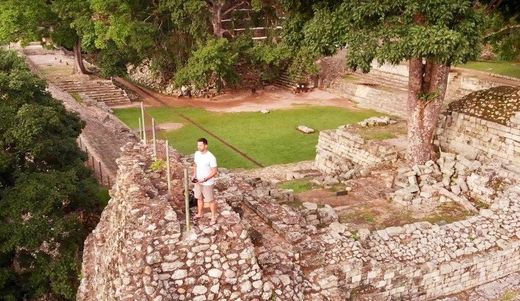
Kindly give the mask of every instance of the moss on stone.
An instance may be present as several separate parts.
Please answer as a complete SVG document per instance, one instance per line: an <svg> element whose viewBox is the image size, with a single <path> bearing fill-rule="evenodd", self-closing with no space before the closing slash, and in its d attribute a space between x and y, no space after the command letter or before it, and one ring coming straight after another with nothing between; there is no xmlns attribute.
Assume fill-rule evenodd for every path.
<svg viewBox="0 0 520 301"><path fill-rule="evenodd" d="M492 88L471 93L460 99L449 104L448 110L463 113L467 115L473 116L490 121L505 125L508 125L508 121L515 115L515 113L520 111L520 87L502 86Z"/></svg>

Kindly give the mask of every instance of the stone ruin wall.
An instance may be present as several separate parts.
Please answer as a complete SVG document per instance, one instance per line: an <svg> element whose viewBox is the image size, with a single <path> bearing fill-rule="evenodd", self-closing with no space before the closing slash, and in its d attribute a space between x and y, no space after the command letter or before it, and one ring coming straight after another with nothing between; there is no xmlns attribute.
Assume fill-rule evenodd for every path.
<svg viewBox="0 0 520 301"><path fill-rule="evenodd" d="M506 164L510 164L515 168L520 171L520 111L510 120L509 126L486 120L458 112L445 112L440 120L437 133L439 142L441 149L446 151L466 154L474 158L480 153L500 160Z"/></svg>
<svg viewBox="0 0 520 301"><path fill-rule="evenodd" d="M399 156L396 148L390 145L376 141L365 140L357 133L355 128L347 125L338 127L337 129L331 130L320 131L317 147L315 162L315 166L321 171L326 174L338 174L350 171L356 165L368 167L383 163L388 163L395 162Z"/></svg>
<svg viewBox="0 0 520 301"><path fill-rule="evenodd" d="M123 148L123 156L118 160L119 170L117 181L111 192L112 198L103 213L99 224L86 241L83 261L82 280L77 300L266 300L273 298L280 300L343 300L353 298L378 300L397 299L425 300L462 291L520 270L520 188L512 184L492 198L490 207L465 220L440 226L422 222L372 231L364 229L352 233L344 224L338 223L334 210L330 206L320 207L315 204L307 204L302 208L293 208L279 203L276 199L293 197L266 182L243 178L225 171L220 175L217 187L217 199L221 214L217 226L201 225L193 227L197 237L185 237L183 210L174 202L182 199L180 158L175 164L173 201L168 199L162 174L148 170L152 153L143 145L129 144ZM254 243L258 239L251 229L259 225L266 228L258 230L266 245L272 240L273 244L260 247Z"/></svg>
<svg viewBox="0 0 520 301"><path fill-rule="evenodd" d="M489 209L481 209L476 215L465 220L440 226L424 222L420 222L399 227L391 227L373 232L361 231L355 236L361 241L362 254L368 254L368 258L351 257L338 267L347 277L343 284L350 292L368 299L373 298L377 300L410 298L425 300L462 291L507 275L520 270L520 233L517 229L520 215L520 187L516 181L519 174L510 168L509 164L517 161L520 157L511 147L509 151L503 149L500 154L493 152L485 152L486 144L500 142L499 146L511 145L518 137L515 129L518 115L512 118L509 127L465 115L460 113L452 112L450 122L443 120L439 128L442 149L460 152L465 155L446 154L440 159L438 166L422 166L416 169L433 169L427 174L420 174L409 168L402 172L406 179L413 173L416 189L410 193L409 203L401 201L406 206L413 206L416 200L423 207L425 192L433 191L435 199L445 202L448 198L463 199L468 194L489 205ZM396 157L378 155L393 148L383 142L365 141L359 137L351 127L341 127L335 130L321 132L317 148L316 167L325 173L332 174L343 180L352 177L349 173L358 171L359 167L373 167L386 163L394 162ZM504 191L496 191L490 187L494 177L510 184ZM475 160L475 147L483 150L490 164ZM338 233L346 232L351 238L353 233L336 225L333 229ZM408 190L414 185L406 183L400 190ZM478 124L487 125L485 129L477 128ZM464 141L463 147L456 147L460 141ZM466 139L474 137L469 146ZM437 190L447 193L439 196ZM422 180L419 188L417 178Z"/></svg>
<svg viewBox="0 0 520 301"><path fill-rule="evenodd" d="M216 226L197 228L196 239L182 237L185 232L182 214L167 196L165 184L159 173L148 170L150 164L151 152L146 146L129 144L124 147L122 156L118 161L119 168L117 181L111 191L111 199L104 211L97 227L87 238L84 249L81 284L77 296L77 300L246 300L270 298L275 289L283 289L286 294L295 292L281 285L269 287L262 279L262 272L258 266L252 243L238 215L224 202L219 203L223 220ZM175 168L173 201L183 200L181 185L182 165L176 161Z"/></svg>
<svg viewBox="0 0 520 301"><path fill-rule="evenodd" d="M407 107L408 68L407 65L391 65L387 64L381 65L373 62L371 71L367 74L356 73L361 79L366 79L366 84L354 82L341 78L331 79L327 78L321 86L331 89L334 93L338 93L356 102L358 106L363 108L372 109L406 119L407 117L406 110L402 109ZM476 72L468 73L461 69L454 69L450 72L448 80L448 85L445 102L448 103L473 92L503 85L520 86L520 81L519 79L491 74ZM344 60L338 57L331 57L327 63L333 65L334 60L340 63Z"/></svg>

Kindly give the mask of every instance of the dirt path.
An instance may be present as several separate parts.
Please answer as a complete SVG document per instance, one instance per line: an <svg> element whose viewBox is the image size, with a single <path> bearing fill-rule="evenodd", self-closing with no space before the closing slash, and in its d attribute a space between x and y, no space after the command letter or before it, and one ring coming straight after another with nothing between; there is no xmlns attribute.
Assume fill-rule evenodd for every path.
<svg viewBox="0 0 520 301"><path fill-rule="evenodd" d="M281 89L267 89L259 90L254 95L249 91L235 91L223 94L210 99L204 98L180 98L160 94L140 86L139 87L124 79L119 77L114 79L123 86L139 95L144 100L146 105L153 106L187 107L193 107L204 108L210 111L227 112L244 112L259 111L263 109L267 109L271 110L292 108L305 105L332 106L344 108L355 111L360 111L353 102L345 98L342 98L323 90L317 90L307 93L295 94L289 91Z"/></svg>

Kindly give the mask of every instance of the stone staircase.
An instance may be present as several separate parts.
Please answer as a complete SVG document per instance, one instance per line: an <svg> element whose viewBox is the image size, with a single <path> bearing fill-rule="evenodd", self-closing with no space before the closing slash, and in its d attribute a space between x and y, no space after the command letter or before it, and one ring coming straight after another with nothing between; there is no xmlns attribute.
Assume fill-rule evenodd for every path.
<svg viewBox="0 0 520 301"><path fill-rule="evenodd" d="M125 91L114 85L111 80L93 79L87 79L79 78L77 79L58 79L54 81L55 85L61 89L69 93L80 93L89 97L98 102L102 102L109 106L116 106L129 104L132 102Z"/></svg>
<svg viewBox="0 0 520 301"><path fill-rule="evenodd" d="M357 83L374 87L374 88L391 89L398 91L407 91L408 87L408 79L405 77L391 74L374 69L367 73L363 73L359 72L348 74L352 79L357 81Z"/></svg>
<svg viewBox="0 0 520 301"><path fill-rule="evenodd" d="M287 72L283 72L277 80L275 81L274 86L284 89L294 90L297 86L297 82L292 79Z"/></svg>

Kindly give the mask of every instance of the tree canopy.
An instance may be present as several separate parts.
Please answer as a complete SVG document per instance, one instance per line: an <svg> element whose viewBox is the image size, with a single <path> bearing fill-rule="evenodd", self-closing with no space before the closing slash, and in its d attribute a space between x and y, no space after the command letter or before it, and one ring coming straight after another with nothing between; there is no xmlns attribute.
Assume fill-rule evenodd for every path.
<svg viewBox="0 0 520 301"><path fill-rule="evenodd" d="M480 53L484 20L482 10L473 5L473 1L449 0L432 1L414 0L404 0L388 1L384 0L318 1L286 1L285 3L297 11L291 14L287 23L293 24L286 29L285 34L296 48L318 55L329 55L343 47L347 48L346 62L349 67L367 72L371 69L373 62L398 64L404 61L409 61L408 122L408 157L412 163L421 164L435 157L433 146L434 133L446 90L449 70L452 64L461 63L477 58Z"/></svg>
<svg viewBox="0 0 520 301"><path fill-rule="evenodd" d="M76 60L76 70L83 73L87 72L83 64L81 49L82 39L84 36L87 43L92 40L91 31L92 23L90 18L91 16L89 0L55 0L51 1L37 0L23 0L19 1L13 0L5 0L0 2L0 43L13 42L21 42L23 45L33 41L44 41L49 46L60 46L69 49L74 49Z"/></svg>
<svg viewBox="0 0 520 301"><path fill-rule="evenodd" d="M97 194L99 189L89 170L84 165L85 155L76 144L76 139L84 125L76 115L69 112L45 90L46 83L32 74L23 61L14 53L0 50L0 141L0 300L17 300L47 296L56 296L73 301L78 283L83 242L92 226L85 221L85 217L97 215L101 208Z"/></svg>

